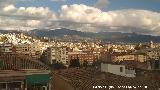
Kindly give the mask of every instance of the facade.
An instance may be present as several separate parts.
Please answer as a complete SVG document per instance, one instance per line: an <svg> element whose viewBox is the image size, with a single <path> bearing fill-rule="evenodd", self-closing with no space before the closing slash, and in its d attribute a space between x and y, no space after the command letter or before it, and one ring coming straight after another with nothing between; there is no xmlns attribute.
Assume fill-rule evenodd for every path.
<svg viewBox="0 0 160 90"><path fill-rule="evenodd" d="M136 61L143 62L147 61L147 56L144 54L134 54L134 58L136 58L134 60Z"/></svg>
<svg viewBox="0 0 160 90"><path fill-rule="evenodd" d="M113 61L121 61L130 60L134 60L134 55L116 55L118 56L115 55L113 59Z"/></svg>
<svg viewBox="0 0 160 90"><path fill-rule="evenodd" d="M95 58L95 57L92 51L85 51L83 52L70 52L68 53L69 59L70 60L79 59L81 65L82 64L83 64L84 61L87 61L89 63L87 64L92 64Z"/></svg>
<svg viewBox="0 0 160 90"><path fill-rule="evenodd" d="M147 54L147 59L159 59L160 55L160 51L157 47L157 49L147 49L143 51Z"/></svg>
<svg viewBox="0 0 160 90"><path fill-rule="evenodd" d="M2 71L4 70L0 71L0 90L35 90L33 89L38 90L51 90L50 80L49 73L48 71L36 71L38 70L32 71Z"/></svg>
<svg viewBox="0 0 160 90"><path fill-rule="evenodd" d="M7 71L1 71L0 74L0 90L23 90L25 87L25 82L24 84L25 77L24 73L19 72Z"/></svg>
<svg viewBox="0 0 160 90"><path fill-rule="evenodd" d="M54 64L55 63L57 58L56 59L57 55L57 47L51 47L47 48L46 52L47 56L46 54L49 64Z"/></svg>
<svg viewBox="0 0 160 90"><path fill-rule="evenodd" d="M50 90L49 87L49 83L50 75L49 77L50 70L49 70L48 66L47 66L39 61L35 60L34 61L31 57L24 55L15 54L9 53L2 53L4 54L0 54L0 90L35 90Z"/></svg>
<svg viewBox="0 0 160 90"><path fill-rule="evenodd" d="M5 53L10 53L14 52L13 48L13 44L11 43L4 43L0 45L0 52Z"/></svg>
<svg viewBox="0 0 160 90"><path fill-rule="evenodd" d="M149 69L152 70L160 70L160 60L159 59L157 60L150 60L149 63Z"/></svg>
<svg viewBox="0 0 160 90"><path fill-rule="evenodd" d="M41 50L39 46L35 44L19 44L15 46L16 48L16 53L24 54L30 56L35 59L36 59L40 58L41 52Z"/></svg>
<svg viewBox="0 0 160 90"><path fill-rule="evenodd" d="M117 65L109 64L105 64L101 63L101 71L103 72L107 72L111 73L122 76L129 77L135 77L135 71L136 70L127 68L123 65Z"/></svg>
<svg viewBox="0 0 160 90"><path fill-rule="evenodd" d="M69 63L68 60L68 48L63 46L61 47L59 47L58 50L58 54L57 61L60 62L61 62L66 65Z"/></svg>
<svg viewBox="0 0 160 90"><path fill-rule="evenodd" d="M124 54L120 55L122 54L118 55L112 55L112 61L134 61L145 62L147 60L147 56L144 54L140 54L136 53L138 54L134 53L136 54Z"/></svg>
<svg viewBox="0 0 160 90"><path fill-rule="evenodd" d="M50 47L46 50L47 54L46 52L47 56L46 54L48 60L50 64L56 63L56 62L65 64L66 66L68 63L68 48L66 47Z"/></svg>

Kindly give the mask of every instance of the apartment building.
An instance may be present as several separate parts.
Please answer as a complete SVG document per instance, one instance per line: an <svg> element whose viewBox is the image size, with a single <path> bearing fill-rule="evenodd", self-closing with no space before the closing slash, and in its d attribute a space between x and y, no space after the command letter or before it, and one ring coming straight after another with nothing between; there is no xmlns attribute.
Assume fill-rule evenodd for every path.
<svg viewBox="0 0 160 90"><path fill-rule="evenodd" d="M133 61L145 62L147 60L147 56L145 54L141 53L127 54L122 54L118 53L120 54L116 54L114 55L113 53L112 57L112 61L132 61L135 60Z"/></svg>
<svg viewBox="0 0 160 90"><path fill-rule="evenodd" d="M32 57L32 58L36 59L40 58L41 52L41 48L35 43L31 43L33 44L21 44L15 45L16 53L19 53L27 55Z"/></svg>
<svg viewBox="0 0 160 90"><path fill-rule="evenodd" d="M13 44L11 43L4 43L0 45L0 52L5 53L10 53L15 52L14 49Z"/></svg>
<svg viewBox="0 0 160 90"><path fill-rule="evenodd" d="M47 48L46 53L47 51L47 55L46 55L49 62L51 64L58 62L60 63L60 62L66 65L68 64L68 48L64 46L60 47L51 47Z"/></svg>
<svg viewBox="0 0 160 90"><path fill-rule="evenodd" d="M81 65L82 64L83 64L84 61L87 61L89 63L87 64L92 64L95 58L95 57L92 51L82 51L78 52L70 52L68 53L69 59L70 60L74 59L72 60L77 59L79 59Z"/></svg>
<svg viewBox="0 0 160 90"><path fill-rule="evenodd" d="M160 49L158 48L150 49L152 48L148 49L144 49L143 52L146 53L148 61L150 59L159 59L160 55Z"/></svg>
<svg viewBox="0 0 160 90"><path fill-rule="evenodd" d="M126 66L124 65L108 64L101 63L101 71L103 72L107 72L111 73L122 76L129 77L135 77L135 73L136 75L135 70L136 69L130 68L126 68Z"/></svg>

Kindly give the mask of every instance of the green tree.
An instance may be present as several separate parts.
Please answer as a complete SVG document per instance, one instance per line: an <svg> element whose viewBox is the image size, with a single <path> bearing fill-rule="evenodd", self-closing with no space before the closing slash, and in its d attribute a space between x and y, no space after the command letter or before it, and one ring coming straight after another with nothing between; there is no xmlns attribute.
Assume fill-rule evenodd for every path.
<svg viewBox="0 0 160 90"><path fill-rule="evenodd" d="M93 60L92 66L98 66L102 63L101 62L100 60Z"/></svg>
<svg viewBox="0 0 160 90"><path fill-rule="evenodd" d="M87 67L88 65L88 61L86 60L84 60L83 65L83 67Z"/></svg>
<svg viewBox="0 0 160 90"><path fill-rule="evenodd" d="M2 60L0 60L0 70L2 67Z"/></svg>
<svg viewBox="0 0 160 90"><path fill-rule="evenodd" d="M5 36L4 36L0 38L0 41L4 42L8 40L9 39Z"/></svg>
<svg viewBox="0 0 160 90"><path fill-rule="evenodd" d="M50 64L51 68L56 69L66 69L66 67L63 63L59 62L57 62L55 63L51 65Z"/></svg>
<svg viewBox="0 0 160 90"><path fill-rule="evenodd" d="M80 67L80 63L79 59L72 59L71 58L69 67Z"/></svg>

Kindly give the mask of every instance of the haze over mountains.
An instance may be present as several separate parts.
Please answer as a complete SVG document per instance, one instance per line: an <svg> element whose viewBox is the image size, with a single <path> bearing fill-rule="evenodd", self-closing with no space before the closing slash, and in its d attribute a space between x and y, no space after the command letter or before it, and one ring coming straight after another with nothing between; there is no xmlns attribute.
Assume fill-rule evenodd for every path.
<svg viewBox="0 0 160 90"><path fill-rule="evenodd" d="M33 36L43 37L47 37L51 38L58 37L71 36L69 37L75 36L90 38L100 39L105 41L116 42L128 42L132 43L147 42L153 41L156 42L160 42L160 36L145 35L134 33L130 33L114 32L99 32L95 33L91 32L84 32L73 30L68 29L64 28L59 29L52 30L46 29L36 29L25 32L27 31L6 30L8 31L4 30L0 30L1 33L16 33L14 32L19 33L26 33Z"/></svg>
<svg viewBox="0 0 160 90"><path fill-rule="evenodd" d="M82 37L86 37L99 39L107 41L118 42L132 42L130 43L135 42L148 42L152 41L156 42L160 42L160 36L145 35L134 33L130 33L114 32L102 32L104 31L96 33L90 32L84 32L73 30L68 29L64 28L60 28L62 29L48 30L35 30L37 29L29 31L28 34L42 37L63 37L65 35L72 36L76 35Z"/></svg>

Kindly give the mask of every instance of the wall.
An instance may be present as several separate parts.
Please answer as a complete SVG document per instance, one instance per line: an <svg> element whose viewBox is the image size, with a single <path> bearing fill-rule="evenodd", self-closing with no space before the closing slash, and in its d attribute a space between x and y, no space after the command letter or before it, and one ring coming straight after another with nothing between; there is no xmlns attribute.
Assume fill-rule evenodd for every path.
<svg viewBox="0 0 160 90"><path fill-rule="evenodd" d="M102 62L101 67L101 71L104 72L108 72L118 75L125 76L125 66L123 65L117 65L107 64L103 64ZM120 73L120 67L124 68L123 69L122 73L121 71Z"/></svg>

